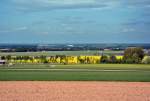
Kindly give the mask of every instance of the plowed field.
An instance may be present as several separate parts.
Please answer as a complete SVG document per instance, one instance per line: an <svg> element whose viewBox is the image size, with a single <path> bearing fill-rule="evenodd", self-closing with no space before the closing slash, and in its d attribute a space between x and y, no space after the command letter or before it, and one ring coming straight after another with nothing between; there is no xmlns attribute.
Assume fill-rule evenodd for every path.
<svg viewBox="0 0 150 101"><path fill-rule="evenodd" d="M36 81L25 81L27 82L22 81L18 82L19 81L1 81L0 84L0 101L150 101L150 83L144 82L81 82L79 81L75 82L75 81L69 82L59 81L57 82L53 81L49 82L43 81L44 82Z"/></svg>

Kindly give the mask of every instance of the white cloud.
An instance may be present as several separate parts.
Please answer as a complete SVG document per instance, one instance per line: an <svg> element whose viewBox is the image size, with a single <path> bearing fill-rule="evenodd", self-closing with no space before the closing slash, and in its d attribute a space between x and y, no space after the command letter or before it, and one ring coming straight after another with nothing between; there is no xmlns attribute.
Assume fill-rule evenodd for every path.
<svg viewBox="0 0 150 101"><path fill-rule="evenodd" d="M10 32L10 30L0 30L0 33L6 33Z"/></svg>
<svg viewBox="0 0 150 101"><path fill-rule="evenodd" d="M98 1L94 0L11 0L14 2L20 4L18 3L23 4L29 4L36 3L37 5L37 3L42 5L45 4L45 5L49 4L53 5L51 4L56 5L65 5L78 4L84 4L95 3Z"/></svg>
<svg viewBox="0 0 150 101"><path fill-rule="evenodd" d="M41 32L34 31L35 34L45 36L49 35L49 32L45 31L39 31Z"/></svg>
<svg viewBox="0 0 150 101"><path fill-rule="evenodd" d="M24 26L23 27L19 27L14 29L14 31L21 31L29 29L28 28Z"/></svg>
<svg viewBox="0 0 150 101"><path fill-rule="evenodd" d="M123 31L122 32L126 33L127 32L132 32L136 30L133 28L125 28L121 30Z"/></svg>
<svg viewBox="0 0 150 101"><path fill-rule="evenodd" d="M150 3L150 0L9 0L7 1L11 1L12 5L14 5L15 8L17 8L17 10L26 11L35 11L44 10L61 9L71 9L75 8L73 9L80 8L98 8L98 9L102 8L102 9L104 8L111 9L115 7L126 7L130 8L145 7L149 7Z"/></svg>
<svg viewBox="0 0 150 101"><path fill-rule="evenodd" d="M150 0L126 0L123 2L124 6L127 6L129 8L135 8L144 7L148 7L150 4Z"/></svg>
<svg viewBox="0 0 150 101"><path fill-rule="evenodd" d="M44 3L56 4L63 5L61 4L65 5L63 4L68 5L81 4L85 4L96 3L96 0L44 0L46 1L42 0L40 0L46 2Z"/></svg>
<svg viewBox="0 0 150 101"><path fill-rule="evenodd" d="M81 8L103 8L107 7L108 9L108 5L110 7L114 7L120 3L121 2L117 2L118 0L117 1L115 0L108 1L104 0L12 0L12 3L15 5L17 9L26 11L29 10L33 11L46 9L46 10L51 9L66 9Z"/></svg>
<svg viewBox="0 0 150 101"><path fill-rule="evenodd" d="M0 33L6 33L13 32L24 31L28 29L26 26L21 27L11 28L8 29L0 30Z"/></svg>
<svg viewBox="0 0 150 101"><path fill-rule="evenodd" d="M48 35L50 33L48 32L41 32L42 35Z"/></svg>

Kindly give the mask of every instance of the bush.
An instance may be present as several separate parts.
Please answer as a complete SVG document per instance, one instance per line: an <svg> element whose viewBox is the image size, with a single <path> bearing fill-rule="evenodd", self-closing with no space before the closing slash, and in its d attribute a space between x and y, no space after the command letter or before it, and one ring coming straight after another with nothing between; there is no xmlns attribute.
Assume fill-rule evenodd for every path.
<svg viewBox="0 0 150 101"><path fill-rule="evenodd" d="M44 59L43 62L44 64L48 63L48 60Z"/></svg>
<svg viewBox="0 0 150 101"><path fill-rule="evenodd" d="M117 63L118 62L116 56L112 55L114 56L110 56L109 61L109 63Z"/></svg>
<svg viewBox="0 0 150 101"><path fill-rule="evenodd" d="M142 63L146 64L150 64L150 56L145 56L142 61Z"/></svg>
<svg viewBox="0 0 150 101"><path fill-rule="evenodd" d="M106 56L102 56L100 62L103 63L108 63L109 62L109 58Z"/></svg>

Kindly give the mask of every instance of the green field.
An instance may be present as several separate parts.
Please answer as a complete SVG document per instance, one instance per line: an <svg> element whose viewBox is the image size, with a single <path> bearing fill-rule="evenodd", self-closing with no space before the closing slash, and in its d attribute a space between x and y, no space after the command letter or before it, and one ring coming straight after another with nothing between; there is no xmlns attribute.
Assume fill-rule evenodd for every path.
<svg viewBox="0 0 150 101"><path fill-rule="evenodd" d="M83 55L98 55L102 53L105 55L109 55L114 54L115 55L116 54L120 54L124 52L122 51L102 51L104 52L100 51L47 51L45 52L0 52L0 56L12 55L13 56L38 56L42 55L49 56L62 55L66 55L70 56L69 55L73 56L76 55L74 56Z"/></svg>
<svg viewBox="0 0 150 101"><path fill-rule="evenodd" d="M150 82L150 65L134 64L97 64L91 65L93 64L74 65L57 65L43 64L40 64L36 65L15 65L11 67L4 66L0 66L0 80L3 81L22 81L26 80L33 81L135 81Z"/></svg>

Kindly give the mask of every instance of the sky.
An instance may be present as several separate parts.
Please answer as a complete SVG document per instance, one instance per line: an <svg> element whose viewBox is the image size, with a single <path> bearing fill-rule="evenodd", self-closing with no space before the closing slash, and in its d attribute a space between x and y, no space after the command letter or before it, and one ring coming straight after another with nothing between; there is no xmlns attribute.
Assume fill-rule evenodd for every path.
<svg viewBox="0 0 150 101"><path fill-rule="evenodd" d="M55 43L150 43L150 0L1 0L0 3L0 43L50 43L48 44Z"/></svg>

